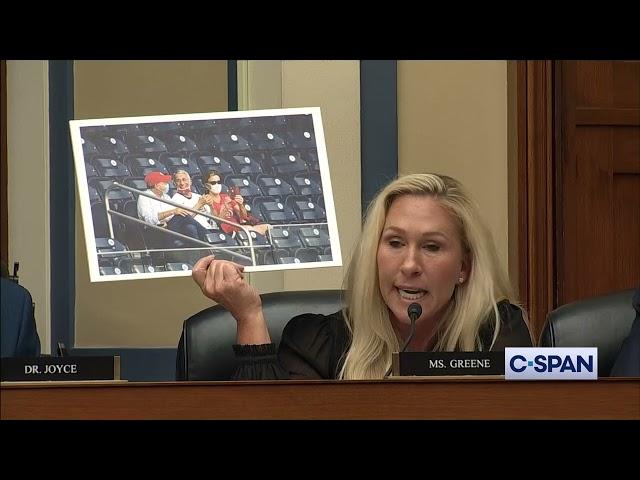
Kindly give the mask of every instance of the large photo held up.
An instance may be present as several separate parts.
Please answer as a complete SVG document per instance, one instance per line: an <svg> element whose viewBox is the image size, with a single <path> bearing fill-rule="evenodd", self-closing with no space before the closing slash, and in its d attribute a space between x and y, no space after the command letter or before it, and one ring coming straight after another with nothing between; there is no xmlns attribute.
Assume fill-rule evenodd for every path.
<svg viewBox="0 0 640 480"><path fill-rule="evenodd" d="M335 266L342 264L320 108L306 108L70 121L70 125L91 281L107 281L189 275L198 259L211 255L243 265L247 272Z"/></svg>

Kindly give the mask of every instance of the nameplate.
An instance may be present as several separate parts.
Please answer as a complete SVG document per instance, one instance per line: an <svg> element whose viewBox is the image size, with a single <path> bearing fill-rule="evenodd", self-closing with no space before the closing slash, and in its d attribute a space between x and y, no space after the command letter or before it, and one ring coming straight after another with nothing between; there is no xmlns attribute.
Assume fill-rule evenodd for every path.
<svg viewBox="0 0 640 480"><path fill-rule="evenodd" d="M395 352L392 358L393 376L455 376L478 375L505 375L504 352Z"/></svg>
<svg viewBox="0 0 640 480"><path fill-rule="evenodd" d="M120 356L70 356L68 357L47 357L27 358L9 357L1 359L1 381L63 381L86 380L120 380Z"/></svg>

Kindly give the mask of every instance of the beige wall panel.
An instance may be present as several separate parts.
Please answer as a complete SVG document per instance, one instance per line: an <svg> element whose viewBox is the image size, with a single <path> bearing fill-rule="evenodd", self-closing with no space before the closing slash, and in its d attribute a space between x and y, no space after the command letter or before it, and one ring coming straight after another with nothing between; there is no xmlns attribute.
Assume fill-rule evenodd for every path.
<svg viewBox="0 0 640 480"><path fill-rule="evenodd" d="M499 256L506 269L508 265L509 240L507 152L508 145L507 124L507 61L399 61L398 69L399 173L435 172L453 176L465 184L477 201L484 217L493 233Z"/></svg>
<svg viewBox="0 0 640 480"><path fill-rule="evenodd" d="M13 262L20 262L19 274L20 284L29 290L36 305L35 315L42 353L50 353L50 280L49 137L48 61L16 61L8 60L7 65L7 106L8 200L8 251L9 271L13 271Z"/></svg>
<svg viewBox="0 0 640 480"><path fill-rule="evenodd" d="M282 106L286 108L316 106L321 107L333 191L343 260L346 265L360 231L361 208L360 161L360 74L359 61L284 61L282 73ZM344 267L332 267L310 270L289 271L284 274L284 290L301 290L341 288Z"/></svg>
<svg viewBox="0 0 640 480"><path fill-rule="evenodd" d="M76 211L76 347L176 347L179 338L183 321L191 315L212 304L200 291L190 277L113 282L90 283L79 207ZM77 119L91 118L190 113L227 110L227 72L226 61L78 61L75 65L75 107ZM80 202L76 195L76 206Z"/></svg>
<svg viewBox="0 0 640 480"><path fill-rule="evenodd" d="M175 114L223 111L227 111L227 61L106 61L76 61L74 82L75 98L75 119L119 117L126 116Z"/></svg>

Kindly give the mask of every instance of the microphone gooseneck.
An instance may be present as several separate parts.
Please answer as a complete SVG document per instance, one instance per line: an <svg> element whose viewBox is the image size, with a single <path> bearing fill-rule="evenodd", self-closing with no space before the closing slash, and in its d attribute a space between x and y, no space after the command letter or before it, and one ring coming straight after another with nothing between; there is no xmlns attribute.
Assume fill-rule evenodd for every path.
<svg viewBox="0 0 640 480"><path fill-rule="evenodd" d="M409 318L411 322L410 332L400 352L404 352L412 339L415 333L415 328L416 320L421 316L422 312L422 308L420 304L416 303L413 303L408 306L407 313Z"/></svg>
<svg viewBox="0 0 640 480"><path fill-rule="evenodd" d="M413 337L415 333L415 326L417 319L421 316L422 312L422 307L417 303L413 303L408 306L407 313L409 318L411 322L410 332L400 352L404 352ZM390 366L385 375L387 378L391 373L393 366Z"/></svg>

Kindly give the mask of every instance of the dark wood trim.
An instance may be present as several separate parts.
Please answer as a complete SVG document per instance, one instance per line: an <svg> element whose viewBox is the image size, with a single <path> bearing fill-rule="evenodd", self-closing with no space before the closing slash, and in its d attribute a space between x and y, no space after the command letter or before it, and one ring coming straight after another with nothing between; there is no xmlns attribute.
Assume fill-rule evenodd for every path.
<svg viewBox="0 0 640 480"><path fill-rule="evenodd" d="M564 268L561 260L565 256L563 237L564 233L562 211L563 213L563 168L565 155L566 135L572 135L573 131L565 131L564 127L567 123L567 116L573 115L574 109L567 105L563 90L565 72L562 61L555 61L553 74L554 90L553 103L554 127L552 131L554 135L554 153L553 151L555 184L554 222L553 226L554 236L555 255L553 259L554 271L554 287L553 308L559 307L559 300L562 296L564 285L562 281Z"/></svg>
<svg viewBox="0 0 640 480"><path fill-rule="evenodd" d="M6 60L0 60L0 258L3 264L8 266L8 185L7 181L8 171L7 128L7 73Z"/></svg>
<svg viewBox="0 0 640 480"><path fill-rule="evenodd" d="M440 380L407 379L372 381L307 381L128 383L92 385L75 382L42 382L38 385L2 385L1 419L171 419L182 420L205 419L243 420L270 419L456 419L640 419L640 380L636 378L600 379L596 381L515 381L472 379Z"/></svg>
<svg viewBox="0 0 640 480"><path fill-rule="evenodd" d="M554 92L553 75L553 61L525 61L518 64L518 123L519 193L520 295L529 313L531 327L534 338L538 338L546 320L546 315L555 307L554 215L555 205L555 177L554 154L555 149L553 99Z"/></svg>
<svg viewBox="0 0 640 480"><path fill-rule="evenodd" d="M527 66L526 61L518 61L516 66L517 98L517 134L518 142L517 153L518 223L518 275L519 299L529 311L529 300L528 296L529 286L529 276L527 255L528 249L528 212L527 179L527 95Z"/></svg>
<svg viewBox="0 0 640 480"><path fill-rule="evenodd" d="M576 108L576 125L609 125L640 126L640 109L636 108Z"/></svg>

